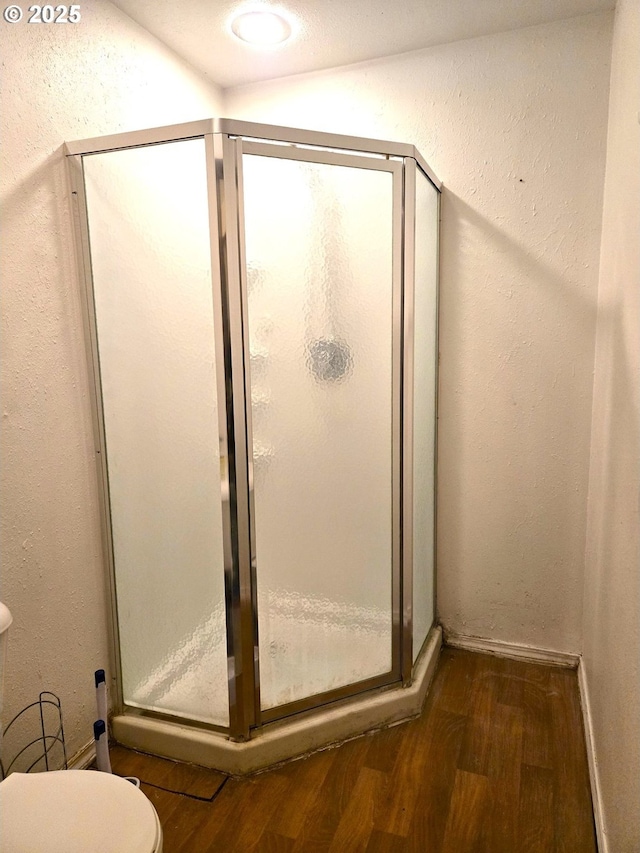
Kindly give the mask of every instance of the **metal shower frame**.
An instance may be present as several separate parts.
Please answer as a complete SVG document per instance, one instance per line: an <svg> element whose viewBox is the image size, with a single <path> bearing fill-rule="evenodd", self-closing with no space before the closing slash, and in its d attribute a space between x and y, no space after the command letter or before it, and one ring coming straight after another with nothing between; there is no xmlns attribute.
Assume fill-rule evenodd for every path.
<svg viewBox="0 0 640 853"><path fill-rule="evenodd" d="M413 145L223 119L208 120L65 143L78 259L85 283L85 337L93 379L91 391L99 485L104 553L108 562L111 611L112 670L117 708L185 723L185 718L128 708L123 700L114 557L111 525L106 442L87 213L82 160L87 155L201 138L205 141L216 357L218 406L220 455L227 458L227 481L221 481L229 702L229 729L211 725L205 727L226 732L236 741L249 740L252 730L277 719L395 683L411 684L413 665L412 559L413 489L413 307L414 303L416 174L419 169L438 192L438 225L441 183ZM387 673L266 711L261 709L256 584L256 550L253 501L252 434L242 172L243 153L390 172L393 176L392 443L392 669ZM436 327L436 415L437 419L438 336Z"/></svg>

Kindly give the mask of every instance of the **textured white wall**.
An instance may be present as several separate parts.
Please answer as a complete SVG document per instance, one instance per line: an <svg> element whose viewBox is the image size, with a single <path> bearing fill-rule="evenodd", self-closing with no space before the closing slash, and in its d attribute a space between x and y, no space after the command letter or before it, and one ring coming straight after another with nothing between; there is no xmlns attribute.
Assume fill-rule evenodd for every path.
<svg viewBox="0 0 640 853"><path fill-rule="evenodd" d="M446 186L442 208L438 610L444 625L451 631L575 653L581 649L581 619L596 303L612 18L609 12L452 44L379 61L225 92L225 113L233 117L414 142Z"/></svg>
<svg viewBox="0 0 640 853"><path fill-rule="evenodd" d="M609 853L629 853L640 850L640 660L640 402L640 117L640 7L636 0L618 0L614 29L607 154L605 182L595 371L584 607L584 664L586 673L601 794Z"/></svg>
<svg viewBox="0 0 640 853"><path fill-rule="evenodd" d="M94 717L93 670L107 663L105 588L84 341L81 308L61 144L68 140L219 115L219 91L106 1L94 0L82 6L83 23L63 26L2 23L2 235L2 444L3 450L2 585L0 595L14 613L8 653L5 714L7 719L45 687L61 694L70 754L89 740Z"/></svg>

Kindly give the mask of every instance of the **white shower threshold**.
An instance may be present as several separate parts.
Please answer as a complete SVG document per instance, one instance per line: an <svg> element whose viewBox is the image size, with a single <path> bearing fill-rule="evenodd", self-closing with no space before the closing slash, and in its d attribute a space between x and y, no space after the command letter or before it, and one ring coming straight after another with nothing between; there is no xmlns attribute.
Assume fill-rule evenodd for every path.
<svg viewBox="0 0 640 853"><path fill-rule="evenodd" d="M421 710L436 669L442 642L441 626L433 626L414 668L414 677L410 686L389 688L328 706L325 710L320 709L263 726L250 741L239 743L231 741L226 735L149 717L134 715L118 715L112 719L113 738L122 745L148 753L215 769L230 775L245 775L302 755L339 743L370 731L390 726L417 716Z"/></svg>

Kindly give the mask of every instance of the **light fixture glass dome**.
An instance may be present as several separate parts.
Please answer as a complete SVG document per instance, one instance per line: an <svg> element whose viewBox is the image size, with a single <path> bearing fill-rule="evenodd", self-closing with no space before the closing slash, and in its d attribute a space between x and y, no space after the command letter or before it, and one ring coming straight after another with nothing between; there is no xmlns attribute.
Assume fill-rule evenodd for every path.
<svg viewBox="0 0 640 853"><path fill-rule="evenodd" d="M231 24L231 30L237 38L252 45L268 47L282 44L290 37L292 30L290 23L280 14L269 11L250 11L240 14L234 18Z"/></svg>

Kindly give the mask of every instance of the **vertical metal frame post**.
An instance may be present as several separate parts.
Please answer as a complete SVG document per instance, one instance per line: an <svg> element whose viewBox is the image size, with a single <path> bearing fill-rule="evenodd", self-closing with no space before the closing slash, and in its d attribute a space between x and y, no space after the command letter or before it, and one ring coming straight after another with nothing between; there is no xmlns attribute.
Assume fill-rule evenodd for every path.
<svg viewBox="0 0 640 853"><path fill-rule="evenodd" d="M439 320L440 294L440 241L442 194L442 186L437 186L428 175L424 172L426 178L432 183L437 191L437 198L436 273L435 340L435 378L434 409L434 476L433 480L434 502L434 515L433 522L434 526L433 547L433 580L434 624L437 620L437 571L438 537L437 533L438 511L437 505L438 491L438 446L439 424L439 380L440 346L439 338L440 324Z"/></svg>
<svg viewBox="0 0 640 853"><path fill-rule="evenodd" d="M404 276L403 267L404 248L403 243L403 223L405 202L403 188L403 167L398 163L399 168L393 173L392 248L392 419L392 672L394 681L402 678L403 620L403 542L402 511L403 477L403 416L402 411L403 389L403 280Z"/></svg>
<svg viewBox="0 0 640 853"><path fill-rule="evenodd" d="M403 443L404 447L403 478L403 591L405 622L403 656L403 681L405 685L411 683L414 652L420 653L420 649L415 650L413 640L413 510L414 491L413 474L414 450L414 420L415 342L416 232L417 178L418 174L431 184L437 194L435 314L434 383L434 469L433 486L434 504L433 527L433 570L432 577L434 610L432 626L436 619L437 591L437 479L438 399L439 365L439 277L440 259L439 246L441 199L441 184L436 184L431 176L424 170L421 163L407 157L405 161L405 223L404 244L405 248L404 359Z"/></svg>
<svg viewBox="0 0 640 853"><path fill-rule="evenodd" d="M71 196L74 239L82 283L84 338L87 357L87 365L90 375L89 389L93 424L99 506L101 526L102 552L107 564L107 580L110 605L108 618L111 694L114 707L119 713L123 707L122 674L114 557L110 510L109 478L106 449L106 436L102 403L102 387L99 363L98 339L86 199L82 155L66 155L67 171Z"/></svg>
<svg viewBox="0 0 640 853"><path fill-rule="evenodd" d="M204 136L211 261L213 321L215 349L216 383L221 488L225 605L225 621L227 636L227 659L229 711L229 729L233 726L235 711L235 681L232 677L236 667L230 665L229 659L235 647L231 618L232 608L231 601L234 572L234 508L231 501L232 491L230 457L230 437L229 400L232 396L232 389L228 388L228 367L231 356L231 350L223 319L228 313L226 293L222 280L226 262L220 240L214 135L210 133Z"/></svg>
<svg viewBox="0 0 640 853"><path fill-rule="evenodd" d="M244 363L245 392L244 396L247 451L248 519L250 559L247 581L251 604L251 631L247 635L250 645L247 650L247 654L251 651L253 663L253 718L256 724L260 721L261 706L260 689L258 613L256 565L257 567L254 489L253 420L251 387L250 347L247 270L245 232L243 172L243 141L240 137L234 140L237 187L237 206L240 290L239 294L243 334L242 339Z"/></svg>
<svg viewBox="0 0 640 853"><path fill-rule="evenodd" d="M252 507L250 424L247 420L247 408L250 404L248 345L246 330L246 301L243 297L241 275L242 228L240 202L239 142L221 134L212 134L207 152L212 155L216 190L220 284L220 303L222 317L226 412L226 429L229 493L228 533L230 540L230 560L225 559L225 592L227 607L227 630L230 733L235 740L246 740L257 720L257 707L259 703L257 645L255 621L255 585L253 581L255 562L254 540L251 529Z"/></svg>
<svg viewBox="0 0 640 853"><path fill-rule="evenodd" d="M404 224L403 247L403 348L402 409L402 620L402 679L405 686L411 684L413 664L413 443L414 409L413 393L414 389L414 314L415 292L415 217L416 195L416 162L411 158L404 158Z"/></svg>

